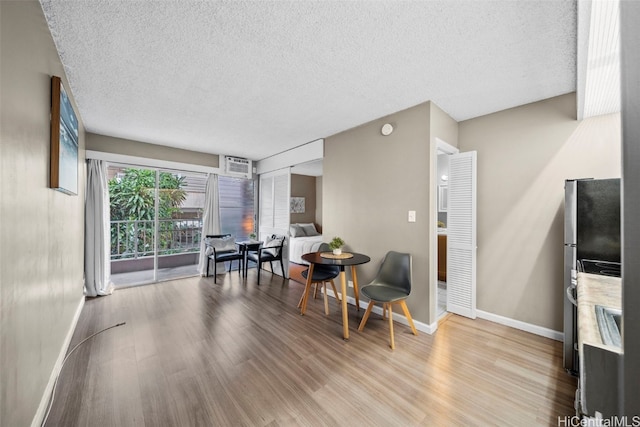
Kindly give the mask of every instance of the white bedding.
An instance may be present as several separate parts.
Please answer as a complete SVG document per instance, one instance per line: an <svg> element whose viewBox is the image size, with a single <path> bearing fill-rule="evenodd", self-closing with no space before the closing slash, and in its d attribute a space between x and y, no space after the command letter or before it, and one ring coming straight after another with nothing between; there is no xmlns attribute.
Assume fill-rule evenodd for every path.
<svg viewBox="0 0 640 427"><path fill-rule="evenodd" d="M323 241L323 235L316 235L318 236L294 237L290 237L289 244L289 261L294 263L306 265L308 263L300 258L304 254L317 251L320 245Z"/></svg>

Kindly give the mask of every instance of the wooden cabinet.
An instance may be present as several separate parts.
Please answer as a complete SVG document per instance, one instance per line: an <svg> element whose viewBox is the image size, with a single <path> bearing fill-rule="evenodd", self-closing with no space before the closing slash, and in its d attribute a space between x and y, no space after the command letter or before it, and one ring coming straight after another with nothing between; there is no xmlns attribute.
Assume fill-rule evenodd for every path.
<svg viewBox="0 0 640 427"><path fill-rule="evenodd" d="M446 282L446 274L447 268L446 270L447 254L447 236L442 234L438 234L438 280Z"/></svg>

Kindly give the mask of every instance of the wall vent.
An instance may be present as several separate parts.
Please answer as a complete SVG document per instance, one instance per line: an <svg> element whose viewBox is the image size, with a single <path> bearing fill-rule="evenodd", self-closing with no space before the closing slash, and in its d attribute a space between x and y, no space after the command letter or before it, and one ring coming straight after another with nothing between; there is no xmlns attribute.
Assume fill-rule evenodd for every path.
<svg viewBox="0 0 640 427"><path fill-rule="evenodd" d="M252 161L247 159L230 156L224 156L224 168L225 174L233 176L243 177L248 179L252 179Z"/></svg>

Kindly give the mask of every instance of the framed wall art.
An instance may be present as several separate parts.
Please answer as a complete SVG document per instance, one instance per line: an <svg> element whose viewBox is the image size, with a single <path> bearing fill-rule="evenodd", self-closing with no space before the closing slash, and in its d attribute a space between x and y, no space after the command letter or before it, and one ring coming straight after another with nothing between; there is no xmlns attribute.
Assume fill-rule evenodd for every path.
<svg viewBox="0 0 640 427"><path fill-rule="evenodd" d="M78 195L78 150L79 138L78 121L70 100L65 90L60 77L52 76L51 81L51 122L50 165L50 187L69 195Z"/></svg>
<svg viewBox="0 0 640 427"><path fill-rule="evenodd" d="M305 213L305 197L291 197L290 202L290 213Z"/></svg>

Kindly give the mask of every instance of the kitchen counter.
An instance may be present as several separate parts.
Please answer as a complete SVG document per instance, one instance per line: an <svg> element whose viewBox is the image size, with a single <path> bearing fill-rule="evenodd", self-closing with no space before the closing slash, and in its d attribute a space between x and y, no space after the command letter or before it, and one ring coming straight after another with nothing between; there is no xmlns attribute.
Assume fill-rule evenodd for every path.
<svg viewBox="0 0 640 427"><path fill-rule="evenodd" d="M603 344L599 330L595 310L595 305L599 305L619 309L621 308L621 296L622 290L620 278L584 273L578 273L577 288L578 314L578 332L580 352L582 353L583 345L585 343L604 348L613 352L622 353L620 348Z"/></svg>

